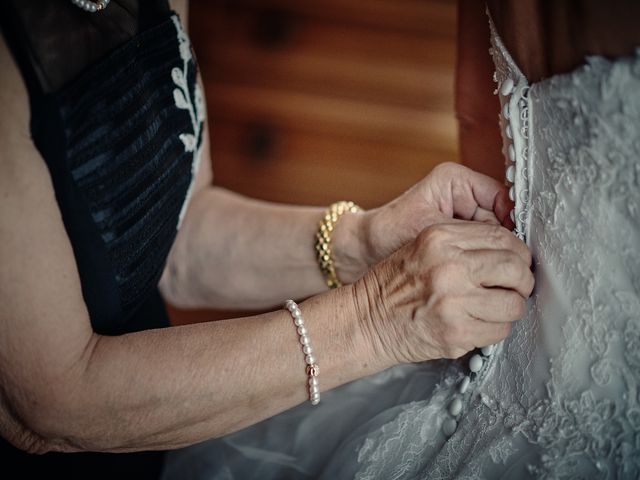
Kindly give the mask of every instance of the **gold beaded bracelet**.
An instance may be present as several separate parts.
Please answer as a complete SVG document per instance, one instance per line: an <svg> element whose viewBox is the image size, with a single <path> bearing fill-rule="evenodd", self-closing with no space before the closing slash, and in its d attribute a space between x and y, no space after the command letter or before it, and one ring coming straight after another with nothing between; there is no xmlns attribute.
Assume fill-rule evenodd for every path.
<svg viewBox="0 0 640 480"><path fill-rule="evenodd" d="M319 224L319 228L316 234L316 242L315 247L319 266L329 288L337 288L342 286L342 282L338 279L332 254L331 243L332 233L340 217L346 213L356 213L363 210L353 202L349 201L341 201L331 204Z"/></svg>

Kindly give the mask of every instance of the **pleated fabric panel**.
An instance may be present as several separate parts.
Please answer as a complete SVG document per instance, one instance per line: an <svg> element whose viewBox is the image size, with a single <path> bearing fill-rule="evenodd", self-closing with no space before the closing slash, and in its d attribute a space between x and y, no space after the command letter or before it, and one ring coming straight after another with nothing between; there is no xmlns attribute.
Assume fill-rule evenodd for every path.
<svg viewBox="0 0 640 480"><path fill-rule="evenodd" d="M201 99L196 84L196 68L186 36L174 16L152 29L139 35L88 70L63 91L60 97L60 113L66 144L66 161L72 180L87 203L93 220L110 258L120 296L122 312L125 316L135 310L157 285L175 236L195 172L202 131Z"/></svg>

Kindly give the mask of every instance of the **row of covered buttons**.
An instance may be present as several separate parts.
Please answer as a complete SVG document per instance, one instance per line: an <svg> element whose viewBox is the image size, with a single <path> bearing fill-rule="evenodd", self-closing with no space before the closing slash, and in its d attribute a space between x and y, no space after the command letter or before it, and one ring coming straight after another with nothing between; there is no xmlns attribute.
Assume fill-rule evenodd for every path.
<svg viewBox="0 0 640 480"><path fill-rule="evenodd" d="M483 367L487 358L492 355L496 347L494 344L481 348L481 354L475 354L470 357L468 367L471 373L462 378L457 387L457 392L451 401L448 406L448 416L443 420L442 427L442 431L446 437L450 437L456 431L458 424L458 419L462 411L463 405L461 396L467 392L472 380L472 376L476 377ZM508 140L513 140L513 132L509 120L510 117L508 97L512 94L515 88L514 81L509 77L504 80L500 86L499 92L505 99L502 112L506 125L505 133ZM514 187L515 177L515 164L516 158L514 144L511 142L507 148L507 155L511 163L508 167L506 173L507 180L510 184L509 196L512 201L515 201L515 191ZM515 211L511 210L510 215L513 222L515 223Z"/></svg>
<svg viewBox="0 0 640 480"><path fill-rule="evenodd" d="M471 373L463 377L458 384L457 388L457 392L449 404L448 409L449 416L443 420L442 429L445 436L450 437L456 431L458 423L458 418L462 412L463 405L461 396L467 392L472 380L472 376L476 377L483 367L488 357L492 355L496 347L494 344L481 348L481 354L473 354L469 360L468 366Z"/></svg>
<svg viewBox="0 0 640 480"><path fill-rule="evenodd" d="M505 98L502 113L506 123L505 134L508 139L512 141L513 139L513 133L511 125L509 121L510 117L509 106L509 99L515 88L514 80L508 76L502 83L500 87L500 94ZM510 185L509 194L510 201L515 201L515 186L514 188L516 170L515 167L516 156L513 141L507 146L507 157L511 163L506 170L506 178ZM511 210L510 215L511 219L515 224L515 211Z"/></svg>

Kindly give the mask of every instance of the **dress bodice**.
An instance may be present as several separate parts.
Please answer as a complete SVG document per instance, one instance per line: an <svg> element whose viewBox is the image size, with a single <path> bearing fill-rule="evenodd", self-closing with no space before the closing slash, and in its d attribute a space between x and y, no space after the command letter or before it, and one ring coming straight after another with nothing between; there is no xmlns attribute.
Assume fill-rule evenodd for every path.
<svg viewBox="0 0 640 480"><path fill-rule="evenodd" d="M97 333L113 335L166 326L170 324L157 285L186 206L197 167L204 112L196 81L196 67L188 39L177 16L170 11L167 0L112 0L104 11L94 14L83 11L67 0L1 0L0 23L6 41L23 76L29 94L32 139L49 170L57 202L75 258L83 295L93 328ZM159 478L163 452L140 452L124 454L78 453L50 453L40 456L26 455L0 438L0 454L6 471L18 471L26 478L60 477L65 478Z"/></svg>
<svg viewBox="0 0 640 480"><path fill-rule="evenodd" d="M496 370L479 390L479 399L508 433L496 445L509 444L507 439L519 437L530 445L526 470L536 477L636 478L640 473L639 346L640 315L640 192L640 49L635 56L609 61L600 57L589 58L584 66L567 75L558 75L529 87L493 28L492 46L499 92L515 77L526 95L515 92L520 129L514 129L516 160L515 194L517 219L535 258L536 289L526 317L520 321L494 361ZM502 96L501 103L515 106L514 99ZM510 149L506 123L503 129L506 149ZM508 449L495 448L507 458Z"/></svg>
<svg viewBox="0 0 640 480"><path fill-rule="evenodd" d="M480 368L453 364L428 400L409 403L390 421L383 422L363 439L352 443L358 453L358 467L351 466L343 455L334 462L326 477L343 474L361 479L384 478L448 479L453 478L640 478L640 224L640 49L635 55L610 61L601 57L588 58L584 67L531 85L514 62L492 25L491 51L496 67L495 79L501 106L500 118L507 179L514 205L515 234L527 242L533 254L536 286L524 318L517 322L506 341L478 355Z"/></svg>
<svg viewBox="0 0 640 480"><path fill-rule="evenodd" d="M58 204L73 250L81 282L83 296L95 331L104 334L115 334L168 325L168 320L156 288L186 206L197 165L204 115L202 100L196 81L196 66L188 39L177 16L170 11L166 0L113 0L105 11L95 14L85 12L69 2L6 0L0 8L3 33L22 72L30 97L32 138L50 172Z"/></svg>

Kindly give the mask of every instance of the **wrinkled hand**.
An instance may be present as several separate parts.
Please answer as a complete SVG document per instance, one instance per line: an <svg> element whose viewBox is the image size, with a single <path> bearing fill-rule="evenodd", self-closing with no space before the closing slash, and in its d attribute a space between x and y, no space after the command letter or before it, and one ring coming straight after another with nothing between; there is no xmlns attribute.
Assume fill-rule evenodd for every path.
<svg viewBox="0 0 640 480"><path fill-rule="evenodd" d="M352 286L363 331L370 341L373 361L382 361L386 367L398 363L423 361L440 358L458 358L474 348L493 344L505 338L510 331L511 323L523 315L526 299L532 292L534 281L530 268L531 256L525 244L502 226L473 222L457 222L429 226L414 240L374 267Z"/></svg>
<svg viewBox="0 0 640 480"><path fill-rule="evenodd" d="M508 215L513 205L508 196L508 190L506 186L492 178L455 163L444 163L439 165L426 177L402 195L384 206L371 210L345 221L351 223L350 227L338 227L336 234L358 238L359 243L358 254L347 259L337 258L338 273L345 283L350 283L361 277L369 267L384 259L401 247L416 238L426 227L454 219L471 220L494 224L501 224L507 228L514 228Z"/></svg>

